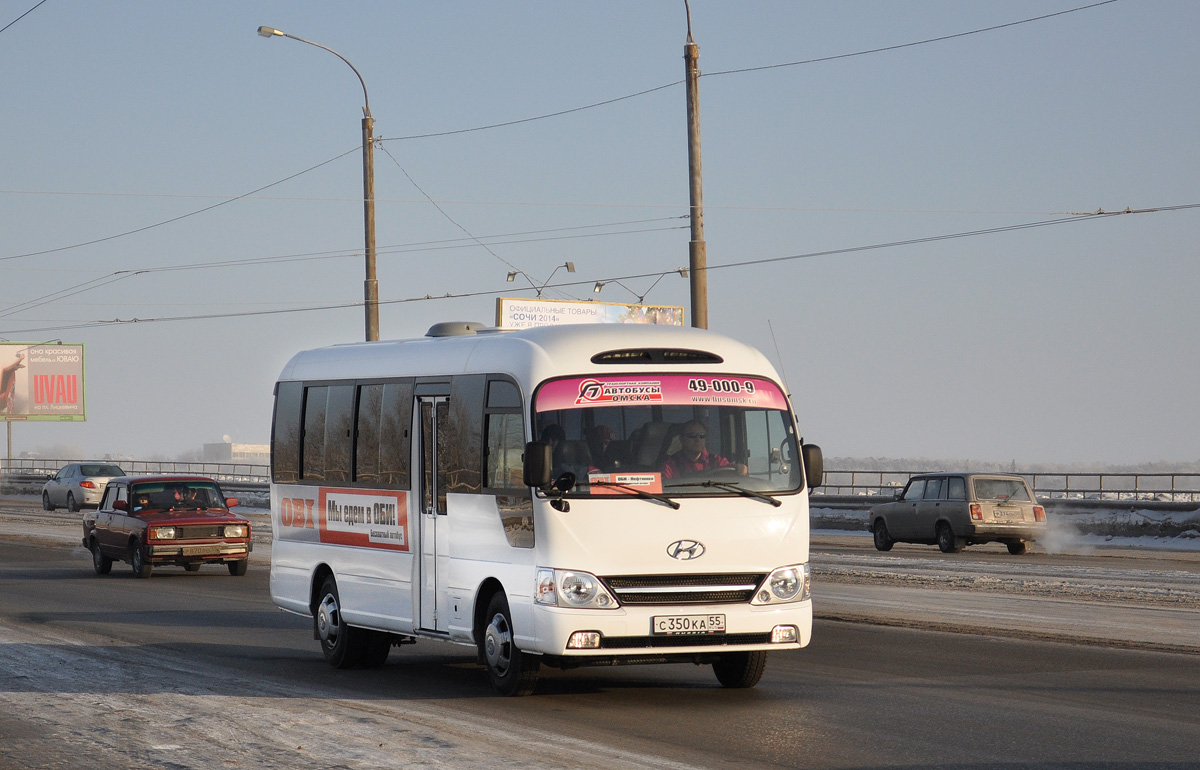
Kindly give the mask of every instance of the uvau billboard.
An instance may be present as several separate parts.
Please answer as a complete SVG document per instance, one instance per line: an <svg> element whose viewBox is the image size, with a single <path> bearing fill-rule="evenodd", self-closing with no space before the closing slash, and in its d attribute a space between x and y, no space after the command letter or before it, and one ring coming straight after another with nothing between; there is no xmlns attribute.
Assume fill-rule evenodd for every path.
<svg viewBox="0 0 1200 770"><path fill-rule="evenodd" d="M15 420L86 421L84 390L84 346L80 344L0 343L0 421Z"/></svg>

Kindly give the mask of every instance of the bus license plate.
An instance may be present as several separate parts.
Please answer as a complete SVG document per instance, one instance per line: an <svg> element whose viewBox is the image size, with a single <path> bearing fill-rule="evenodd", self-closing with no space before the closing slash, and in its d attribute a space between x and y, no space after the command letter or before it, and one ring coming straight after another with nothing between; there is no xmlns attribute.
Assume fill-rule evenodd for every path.
<svg viewBox="0 0 1200 770"><path fill-rule="evenodd" d="M726 615L674 615L672 616L655 616L651 618L651 626L652 634L657 635L701 634L725 633L726 628L725 623Z"/></svg>

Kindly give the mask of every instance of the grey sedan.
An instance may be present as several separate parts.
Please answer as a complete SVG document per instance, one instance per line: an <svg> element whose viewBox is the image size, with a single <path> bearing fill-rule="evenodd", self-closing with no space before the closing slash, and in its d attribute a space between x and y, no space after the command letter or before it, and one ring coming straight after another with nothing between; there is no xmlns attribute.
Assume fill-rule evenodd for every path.
<svg viewBox="0 0 1200 770"><path fill-rule="evenodd" d="M95 463L74 463L66 465L45 483L42 490L42 502L44 510L51 511L62 505L74 513L84 507L97 507L100 501L106 484L113 478L126 475L118 465L97 462Z"/></svg>

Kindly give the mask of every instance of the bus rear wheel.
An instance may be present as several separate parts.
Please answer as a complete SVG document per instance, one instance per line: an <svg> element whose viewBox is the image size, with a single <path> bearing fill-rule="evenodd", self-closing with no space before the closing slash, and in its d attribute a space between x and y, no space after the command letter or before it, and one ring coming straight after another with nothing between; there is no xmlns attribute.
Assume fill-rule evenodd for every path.
<svg viewBox="0 0 1200 770"><path fill-rule="evenodd" d="M486 664L489 678L496 691L505 696L522 696L530 694L534 690L539 673L540 661L537 657L523 652L516 646L510 610L506 597L502 592L498 592L490 599L486 615L487 623L480 640L480 653Z"/></svg>
<svg viewBox="0 0 1200 770"><path fill-rule="evenodd" d="M356 638L361 632L345 623L343 616L335 578L331 574L323 581L314 615L314 621L317 635L320 640L323 654L327 662L335 668L343 669L352 667L358 663L360 648Z"/></svg>
<svg viewBox="0 0 1200 770"><path fill-rule="evenodd" d="M360 644L359 663L364 668L371 669L383 666L389 656L392 645L392 635L379 631L364 631L360 633L362 637Z"/></svg>
<svg viewBox="0 0 1200 770"><path fill-rule="evenodd" d="M713 663L713 669L720 684L728 688L750 688L755 686L761 679L765 670L767 651L752 651L723 654L718 661Z"/></svg>

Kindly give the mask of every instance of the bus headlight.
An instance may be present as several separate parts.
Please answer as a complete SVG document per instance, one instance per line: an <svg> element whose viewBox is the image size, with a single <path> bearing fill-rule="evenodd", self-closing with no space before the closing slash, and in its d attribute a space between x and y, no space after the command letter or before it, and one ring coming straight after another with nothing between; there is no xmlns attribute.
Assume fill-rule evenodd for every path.
<svg viewBox="0 0 1200 770"><path fill-rule="evenodd" d="M589 573L570 570L558 570L541 568L537 570L534 594L536 603L548 606L572 607L591 609L615 609L619 604L603 585L599 579Z"/></svg>
<svg viewBox="0 0 1200 770"><path fill-rule="evenodd" d="M804 601L810 599L810 579L808 565L802 564L778 568L772 572L756 591L752 605L762 605Z"/></svg>

